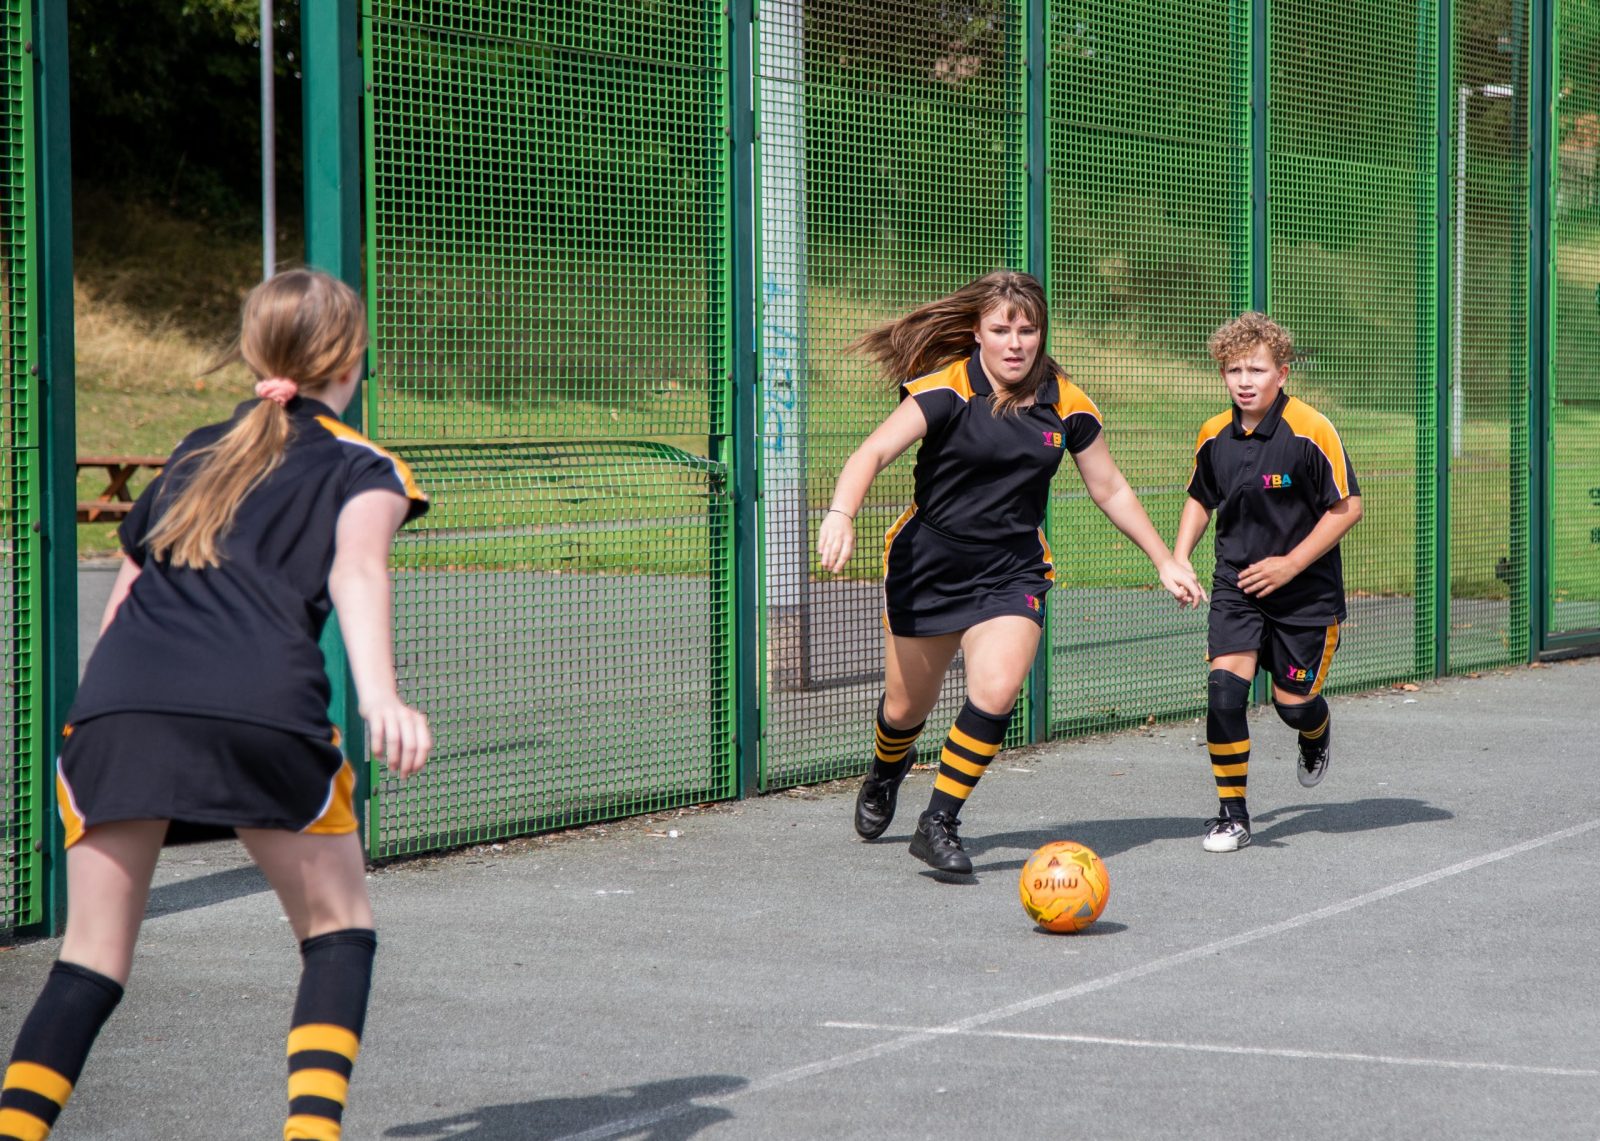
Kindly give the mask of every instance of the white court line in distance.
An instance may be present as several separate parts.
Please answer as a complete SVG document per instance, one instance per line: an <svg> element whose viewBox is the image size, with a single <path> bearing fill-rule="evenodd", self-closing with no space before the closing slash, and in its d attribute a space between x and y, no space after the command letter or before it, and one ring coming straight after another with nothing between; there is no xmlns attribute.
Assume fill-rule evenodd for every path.
<svg viewBox="0 0 1600 1141"><path fill-rule="evenodd" d="M788 1085L823 1073L834 1072L932 1041L940 1035L968 1031L1033 1010L1048 1007L1313 924L1493 863L1600 828L1600 817L1377 889L1300 915L1159 958L1094 979L963 1018L935 1030L918 1029L878 1044L802 1065L755 1080L737 1091L715 1097L686 1101L564 1136L555 1141L598 1141L634 1133L647 1126L683 1115L699 1107L716 1105Z"/></svg>
<svg viewBox="0 0 1600 1141"><path fill-rule="evenodd" d="M853 1022L830 1021L822 1024L826 1028L888 1033L956 1037L973 1037L1193 1052L1294 1059L1493 1072L1524 1076L1600 1078L1600 1070L1341 1052L1136 1039L1089 1035L993 1030L976 1030Z"/></svg>

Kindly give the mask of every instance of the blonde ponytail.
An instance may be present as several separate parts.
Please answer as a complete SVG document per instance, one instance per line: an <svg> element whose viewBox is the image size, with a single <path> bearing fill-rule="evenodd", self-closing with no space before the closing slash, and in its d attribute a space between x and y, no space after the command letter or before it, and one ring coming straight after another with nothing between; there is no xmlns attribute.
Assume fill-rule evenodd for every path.
<svg viewBox="0 0 1600 1141"><path fill-rule="evenodd" d="M365 313L358 295L344 283L316 270L288 270L260 284L245 298L239 341L217 366L241 359L261 378L293 378L307 395L314 395L358 365L367 345ZM243 501L281 464L293 424L283 405L264 398L215 442L182 457L163 477L164 484L183 476L183 485L144 540L149 552L179 568L203 569L221 564L220 543L231 528Z"/></svg>
<svg viewBox="0 0 1600 1141"><path fill-rule="evenodd" d="M245 497L280 465L291 427L287 412L275 402L263 400L216 443L184 456L180 464L195 467L186 485L147 536L146 546L158 558L165 558L175 566L196 569L220 565L219 539L229 531ZM165 477L172 480L178 473L175 469Z"/></svg>

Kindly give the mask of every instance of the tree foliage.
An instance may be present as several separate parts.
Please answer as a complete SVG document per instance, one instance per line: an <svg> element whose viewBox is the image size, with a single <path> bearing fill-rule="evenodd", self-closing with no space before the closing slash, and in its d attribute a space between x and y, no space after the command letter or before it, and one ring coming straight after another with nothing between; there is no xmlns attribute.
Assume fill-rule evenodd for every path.
<svg viewBox="0 0 1600 1141"><path fill-rule="evenodd" d="M191 215L231 218L252 212L260 187L259 0L76 0L69 11L74 179L81 184L162 203ZM278 182L287 206L298 200L300 179L299 0L277 0L274 13Z"/></svg>

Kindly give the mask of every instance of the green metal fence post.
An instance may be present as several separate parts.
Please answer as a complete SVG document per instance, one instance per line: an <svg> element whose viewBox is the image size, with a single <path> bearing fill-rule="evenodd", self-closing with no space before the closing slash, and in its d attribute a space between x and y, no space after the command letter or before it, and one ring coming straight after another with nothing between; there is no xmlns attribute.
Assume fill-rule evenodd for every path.
<svg viewBox="0 0 1600 1141"><path fill-rule="evenodd" d="M754 121L753 0L734 0L730 8L730 190L732 355L732 433L720 458L728 465L734 508L733 578L735 665L734 678L734 728L738 795L745 798L760 791L760 588L761 537L757 507L760 449L756 423L759 376L755 322Z"/></svg>
<svg viewBox="0 0 1600 1141"><path fill-rule="evenodd" d="M357 6L355 0L315 0L302 6L302 52L306 262L361 289L360 122L361 63L357 48ZM369 818L370 773L365 758L364 730L335 615L329 621L322 644L332 688L330 716L342 731L343 746L357 774L356 815L370 838L376 822ZM344 415L347 422L359 428L363 393L359 393Z"/></svg>
<svg viewBox="0 0 1600 1141"><path fill-rule="evenodd" d="M1417 474L1413 512L1415 601L1413 613L1413 671L1420 676L1440 673L1439 656L1448 625L1438 623L1438 606L1448 607L1448 580L1441 598L1437 576L1442 557L1439 547L1440 488L1447 485L1447 469L1439 466L1440 422L1436 410L1441 377L1437 365L1439 333L1437 296L1430 302L1424 284L1439 280L1439 241L1431 252L1425 235L1436 235L1444 216L1439 183L1449 163L1439 163L1440 145L1437 132L1446 116L1437 113L1441 96L1440 38L1436 23L1444 23L1442 13L1432 22L1428 0L1419 0L1415 11L1416 109L1420 126L1431 114L1440 121L1431 139L1419 130L1416 146L1418 168L1425 171L1430 159L1436 167L1434 180L1418 177L1415 196L1418 239L1415 260L1415 339L1417 362L1414 378L1417 423L1414 448ZM1431 229L1426 222L1430 214L1436 215ZM1436 475L1432 481L1425 477L1431 468ZM1440 10L1449 0L1438 0Z"/></svg>
<svg viewBox="0 0 1600 1141"><path fill-rule="evenodd" d="M1251 190L1250 267L1250 308L1267 313L1269 304L1269 187L1268 183L1269 37L1269 0L1250 0L1250 186Z"/></svg>
<svg viewBox="0 0 1600 1141"><path fill-rule="evenodd" d="M1028 272L1043 283L1048 297L1053 283L1049 280L1048 143L1048 62L1046 29L1048 0L1024 0L1026 46L1025 147L1026 198L1025 215L1025 240ZM1051 673L1053 656L1048 630L1031 669L1025 695L1028 701L1028 740L1036 742L1049 739L1051 723ZM1050 509L1047 504L1045 531L1051 533Z"/></svg>
<svg viewBox="0 0 1600 1141"><path fill-rule="evenodd" d="M1269 244L1270 240L1269 189L1269 8L1271 0L1252 0L1250 56L1250 162L1251 166L1250 289L1250 308L1263 313L1270 312ZM1258 669L1251 696L1256 703L1264 704L1273 698L1270 674Z"/></svg>
<svg viewBox="0 0 1600 1141"><path fill-rule="evenodd" d="M1528 328L1529 428L1528 464L1530 660L1546 649L1550 631L1551 541L1550 450L1552 425L1548 414L1550 386L1550 346L1553 333L1553 308L1550 301L1551 241L1552 118L1554 113L1555 0L1532 0L1528 107L1530 112L1529 229L1529 324Z"/></svg>
<svg viewBox="0 0 1600 1141"><path fill-rule="evenodd" d="M71 165L67 15L65 0L40 0L35 10L34 38L39 261L40 348L37 361L39 475L42 487L39 522L43 558L41 624L34 638L43 651L37 658L47 676L35 678L44 695L42 717L35 713L35 743L42 815L36 834L43 859L41 924L31 930L38 934L58 934L65 919L66 881L53 774L56 735L74 695L78 674L75 458L74 347L71 220Z"/></svg>
<svg viewBox="0 0 1600 1141"><path fill-rule="evenodd" d="M1449 673L1449 654L1451 594L1450 561L1450 466L1453 446L1449 383L1453 361L1451 289L1452 277L1451 220L1454 216L1452 186L1452 124L1455 111L1451 0L1439 0L1437 39L1438 65L1435 87L1436 141L1436 174L1434 190L1435 230L1435 297L1434 332L1436 363L1434 371L1434 449L1430 458L1435 470L1435 524L1431 537L1434 548L1434 646L1432 671L1437 677ZM1465 137L1455 141L1455 146L1466 147ZM1464 314L1454 314L1454 320L1464 320Z"/></svg>

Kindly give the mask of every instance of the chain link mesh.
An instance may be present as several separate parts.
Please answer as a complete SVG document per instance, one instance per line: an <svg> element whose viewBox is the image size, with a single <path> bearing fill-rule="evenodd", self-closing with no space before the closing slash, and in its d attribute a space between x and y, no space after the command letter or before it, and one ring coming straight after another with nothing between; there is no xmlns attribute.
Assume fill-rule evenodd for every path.
<svg viewBox="0 0 1600 1141"><path fill-rule="evenodd" d="M1556 633L1600 630L1600 376L1594 364L1600 357L1600 138L1600 8L1590 0L1570 0L1558 8L1555 48L1552 232L1553 257L1550 401L1553 477L1550 491L1551 539L1551 631Z"/></svg>
<svg viewBox="0 0 1600 1141"><path fill-rule="evenodd" d="M1269 9L1269 293L1271 313L1295 334L1298 358L1288 388L1334 422L1352 459L1363 493L1364 519L1342 544L1349 615L1328 686L1345 690L1434 673L1433 542L1436 525L1435 443L1437 16L1432 2L1329 5L1311 0L1274 0Z"/></svg>
<svg viewBox="0 0 1600 1141"><path fill-rule="evenodd" d="M856 520L857 552L840 576L821 574L814 565L815 534L844 460L897 403L894 390L845 347L861 333L996 268L1025 266L1024 228L1022 10L1014 0L983 0L960 10L914 0L861 5L840 0L763 0L757 23L760 156L763 527L765 610L764 785L778 787L860 772L871 758L873 717L882 685L881 582L884 534L911 499L911 454L880 475ZM964 694L964 676L957 659L924 737L924 755L933 755ZM1028 717L1019 708L1011 739L1022 740Z"/></svg>
<svg viewBox="0 0 1600 1141"><path fill-rule="evenodd" d="M1449 548L1450 589L1449 668L1456 672L1527 659L1528 649L1528 206L1529 142L1527 5L1513 0L1458 0L1452 13L1454 97L1450 99L1453 197L1451 219L1449 426L1450 459Z"/></svg>
<svg viewBox="0 0 1600 1141"><path fill-rule="evenodd" d="M1049 24L1050 284L1054 308L1053 353L1100 408L1111 452L1164 538L1172 539L1184 501L1199 425L1227 405L1227 392L1205 348L1210 331L1249 300L1249 24L1246 4L1217 0L1175 7L1157 0L1097 0L1055 7ZM1157 583L1147 557L1110 526L1073 473L1065 471L1054 487L1051 540L1060 566L1050 619L1052 735L1104 729L1200 709L1205 703L1205 611L1180 611ZM1203 582L1209 583L1213 546L1208 533L1194 559Z"/></svg>
<svg viewBox="0 0 1600 1141"><path fill-rule="evenodd" d="M0 16L0 386L0 543L4 543L0 560L0 653L4 654L3 756L0 760L0 799L7 827L5 843L0 848L0 932L40 921L42 911L39 844L49 833L42 809L47 767L41 762L37 702L41 665L35 652L39 600L37 586L38 453L34 404L36 396L31 369L36 357L36 269L34 254L33 60L26 46L30 38L29 0L8 0Z"/></svg>

